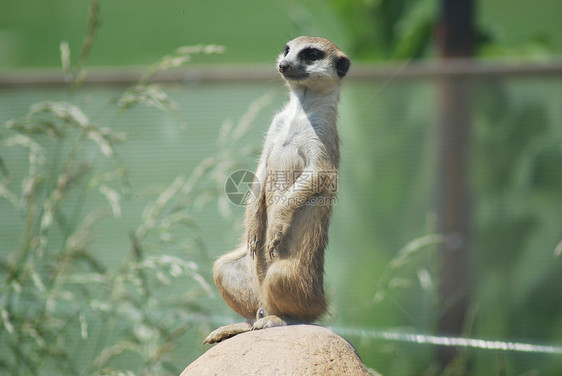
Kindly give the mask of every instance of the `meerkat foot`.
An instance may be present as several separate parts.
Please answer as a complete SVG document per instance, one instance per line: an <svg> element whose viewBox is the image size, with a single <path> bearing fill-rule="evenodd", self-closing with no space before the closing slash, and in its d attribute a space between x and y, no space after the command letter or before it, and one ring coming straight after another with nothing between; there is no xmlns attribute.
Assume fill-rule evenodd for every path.
<svg viewBox="0 0 562 376"><path fill-rule="evenodd" d="M202 344L211 344L220 342L224 340L232 337L238 334L252 330L252 325L246 322L241 322L243 323L238 323L220 327L215 330L208 335Z"/></svg>
<svg viewBox="0 0 562 376"><path fill-rule="evenodd" d="M256 321L252 327L252 330L256 330L274 327L281 326L286 326L287 324L285 321L278 317L273 315L269 315L261 318Z"/></svg>

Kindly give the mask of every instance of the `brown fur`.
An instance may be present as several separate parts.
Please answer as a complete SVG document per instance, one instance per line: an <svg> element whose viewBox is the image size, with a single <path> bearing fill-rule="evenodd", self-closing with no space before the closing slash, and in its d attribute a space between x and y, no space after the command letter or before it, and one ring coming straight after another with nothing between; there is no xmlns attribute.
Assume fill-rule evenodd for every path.
<svg viewBox="0 0 562 376"><path fill-rule="evenodd" d="M307 76L305 79L287 79L291 92L291 98L284 110L275 117L268 132L256 173L256 199L247 205L245 217L246 235L242 244L238 249L219 258L213 268L215 283L224 299L231 308L252 323L255 330L288 322L314 322L326 312L327 305L323 287L324 251L328 242L328 232L333 200L335 200L339 159L339 144L336 123L340 82L349 65L347 57L330 42L322 38L300 37L288 43L289 53L280 56L279 64L284 63L284 68L297 76ZM249 330L251 326L235 324L217 329L206 338L205 343L217 342L243 331ZM322 61L304 61L298 52L306 48L322 49L326 56ZM345 58L343 75L336 73L336 63Z"/></svg>

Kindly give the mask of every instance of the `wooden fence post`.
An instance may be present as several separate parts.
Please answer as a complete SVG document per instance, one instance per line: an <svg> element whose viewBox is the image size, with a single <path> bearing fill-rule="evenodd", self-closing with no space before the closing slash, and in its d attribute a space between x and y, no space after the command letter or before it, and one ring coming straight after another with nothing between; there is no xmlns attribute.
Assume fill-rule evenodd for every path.
<svg viewBox="0 0 562 376"><path fill-rule="evenodd" d="M470 264L469 249L470 203L468 177L468 161L471 121L471 114L469 84L466 77L459 76L444 77L439 82L438 92L439 120L439 149L437 203L438 231L445 236L440 249L441 272L440 277L440 312L438 327L440 334L456 336L462 335L470 296ZM441 0L440 14L437 35L441 59L465 57L472 57L473 45L473 4L471 0ZM439 349L439 360L442 366L449 364L458 354L455 348L444 347Z"/></svg>

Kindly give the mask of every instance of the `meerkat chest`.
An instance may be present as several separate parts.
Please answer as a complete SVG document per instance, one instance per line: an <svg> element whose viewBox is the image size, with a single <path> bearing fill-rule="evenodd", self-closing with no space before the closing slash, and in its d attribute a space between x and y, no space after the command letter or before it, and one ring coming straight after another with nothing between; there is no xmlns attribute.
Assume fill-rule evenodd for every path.
<svg viewBox="0 0 562 376"><path fill-rule="evenodd" d="M272 148L268 160L269 167L281 170L303 170L307 165L309 160L317 138L313 128L305 113L298 113L292 116L280 117L277 129L271 141Z"/></svg>

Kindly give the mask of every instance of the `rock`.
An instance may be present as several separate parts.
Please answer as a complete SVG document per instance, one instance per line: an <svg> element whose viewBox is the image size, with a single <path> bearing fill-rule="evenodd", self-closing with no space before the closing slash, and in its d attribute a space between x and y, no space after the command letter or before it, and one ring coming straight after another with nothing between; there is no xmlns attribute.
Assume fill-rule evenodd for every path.
<svg viewBox="0 0 562 376"><path fill-rule="evenodd" d="M322 376L337 375L368 376L369 374L352 345L343 338L326 328L313 325L293 325L270 328L243 333L219 343L210 349L187 367L179 376L210 376L233 375L256 376L271 375L306 376L317 375Z"/></svg>

